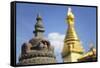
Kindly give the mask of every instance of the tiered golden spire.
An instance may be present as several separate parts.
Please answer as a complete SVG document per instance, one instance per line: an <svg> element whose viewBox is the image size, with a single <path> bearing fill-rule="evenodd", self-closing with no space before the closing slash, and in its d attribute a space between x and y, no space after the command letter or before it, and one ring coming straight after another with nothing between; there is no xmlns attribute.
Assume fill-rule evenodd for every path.
<svg viewBox="0 0 100 68"><path fill-rule="evenodd" d="M74 27L74 14L72 12L71 8L68 8L67 18L66 18L68 25L68 29L67 34L65 40L79 40Z"/></svg>
<svg viewBox="0 0 100 68"><path fill-rule="evenodd" d="M64 62L76 62L77 60L81 55L81 53L82 55L84 51L80 41L75 30L74 23L75 23L74 20L74 14L72 12L71 8L68 8L68 13L67 14L66 21L68 25L67 33L66 33L64 41L64 45L63 49L62 56L64 60Z"/></svg>

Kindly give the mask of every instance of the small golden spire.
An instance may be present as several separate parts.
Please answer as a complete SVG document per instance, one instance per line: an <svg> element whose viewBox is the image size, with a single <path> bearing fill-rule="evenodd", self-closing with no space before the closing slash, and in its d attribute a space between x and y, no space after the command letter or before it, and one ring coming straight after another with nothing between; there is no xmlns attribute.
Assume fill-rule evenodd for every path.
<svg viewBox="0 0 100 68"><path fill-rule="evenodd" d="M67 16L67 21L69 25L75 24L74 23L74 13L73 15L72 10L69 6Z"/></svg>
<svg viewBox="0 0 100 68"><path fill-rule="evenodd" d="M74 13L73 15L72 10L69 6L68 10L67 17L66 19L68 24L68 28L67 33L65 39L66 40L72 39L76 40L80 40L79 39L75 30L74 25Z"/></svg>

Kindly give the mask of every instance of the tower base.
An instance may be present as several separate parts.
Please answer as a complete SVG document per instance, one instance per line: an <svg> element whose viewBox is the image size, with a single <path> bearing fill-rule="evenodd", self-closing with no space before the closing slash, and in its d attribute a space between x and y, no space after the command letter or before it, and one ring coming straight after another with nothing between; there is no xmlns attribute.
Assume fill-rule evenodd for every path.
<svg viewBox="0 0 100 68"><path fill-rule="evenodd" d="M75 53L71 53L67 55L68 56L63 57L63 62L78 62L78 58L81 57L81 54Z"/></svg>

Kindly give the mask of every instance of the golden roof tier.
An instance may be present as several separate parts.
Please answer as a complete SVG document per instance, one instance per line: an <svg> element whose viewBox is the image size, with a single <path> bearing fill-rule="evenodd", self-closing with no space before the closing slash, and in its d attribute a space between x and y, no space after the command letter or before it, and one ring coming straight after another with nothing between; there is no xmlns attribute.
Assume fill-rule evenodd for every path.
<svg viewBox="0 0 100 68"><path fill-rule="evenodd" d="M89 61L97 61L97 59L96 48L95 48L92 46L91 46L89 51L83 54L78 60L79 62L83 62L86 61L84 62Z"/></svg>

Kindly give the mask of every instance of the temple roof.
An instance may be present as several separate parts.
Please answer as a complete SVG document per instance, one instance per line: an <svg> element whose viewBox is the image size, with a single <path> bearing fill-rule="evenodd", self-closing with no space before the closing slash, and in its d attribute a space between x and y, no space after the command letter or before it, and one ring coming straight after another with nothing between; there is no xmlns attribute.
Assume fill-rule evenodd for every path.
<svg viewBox="0 0 100 68"><path fill-rule="evenodd" d="M88 57L93 58L91 57L96 57L96 49L94 48L92 49L91 49L86 53L82 55L79 59L82 60L80 59L90 58Z"/></svg>

